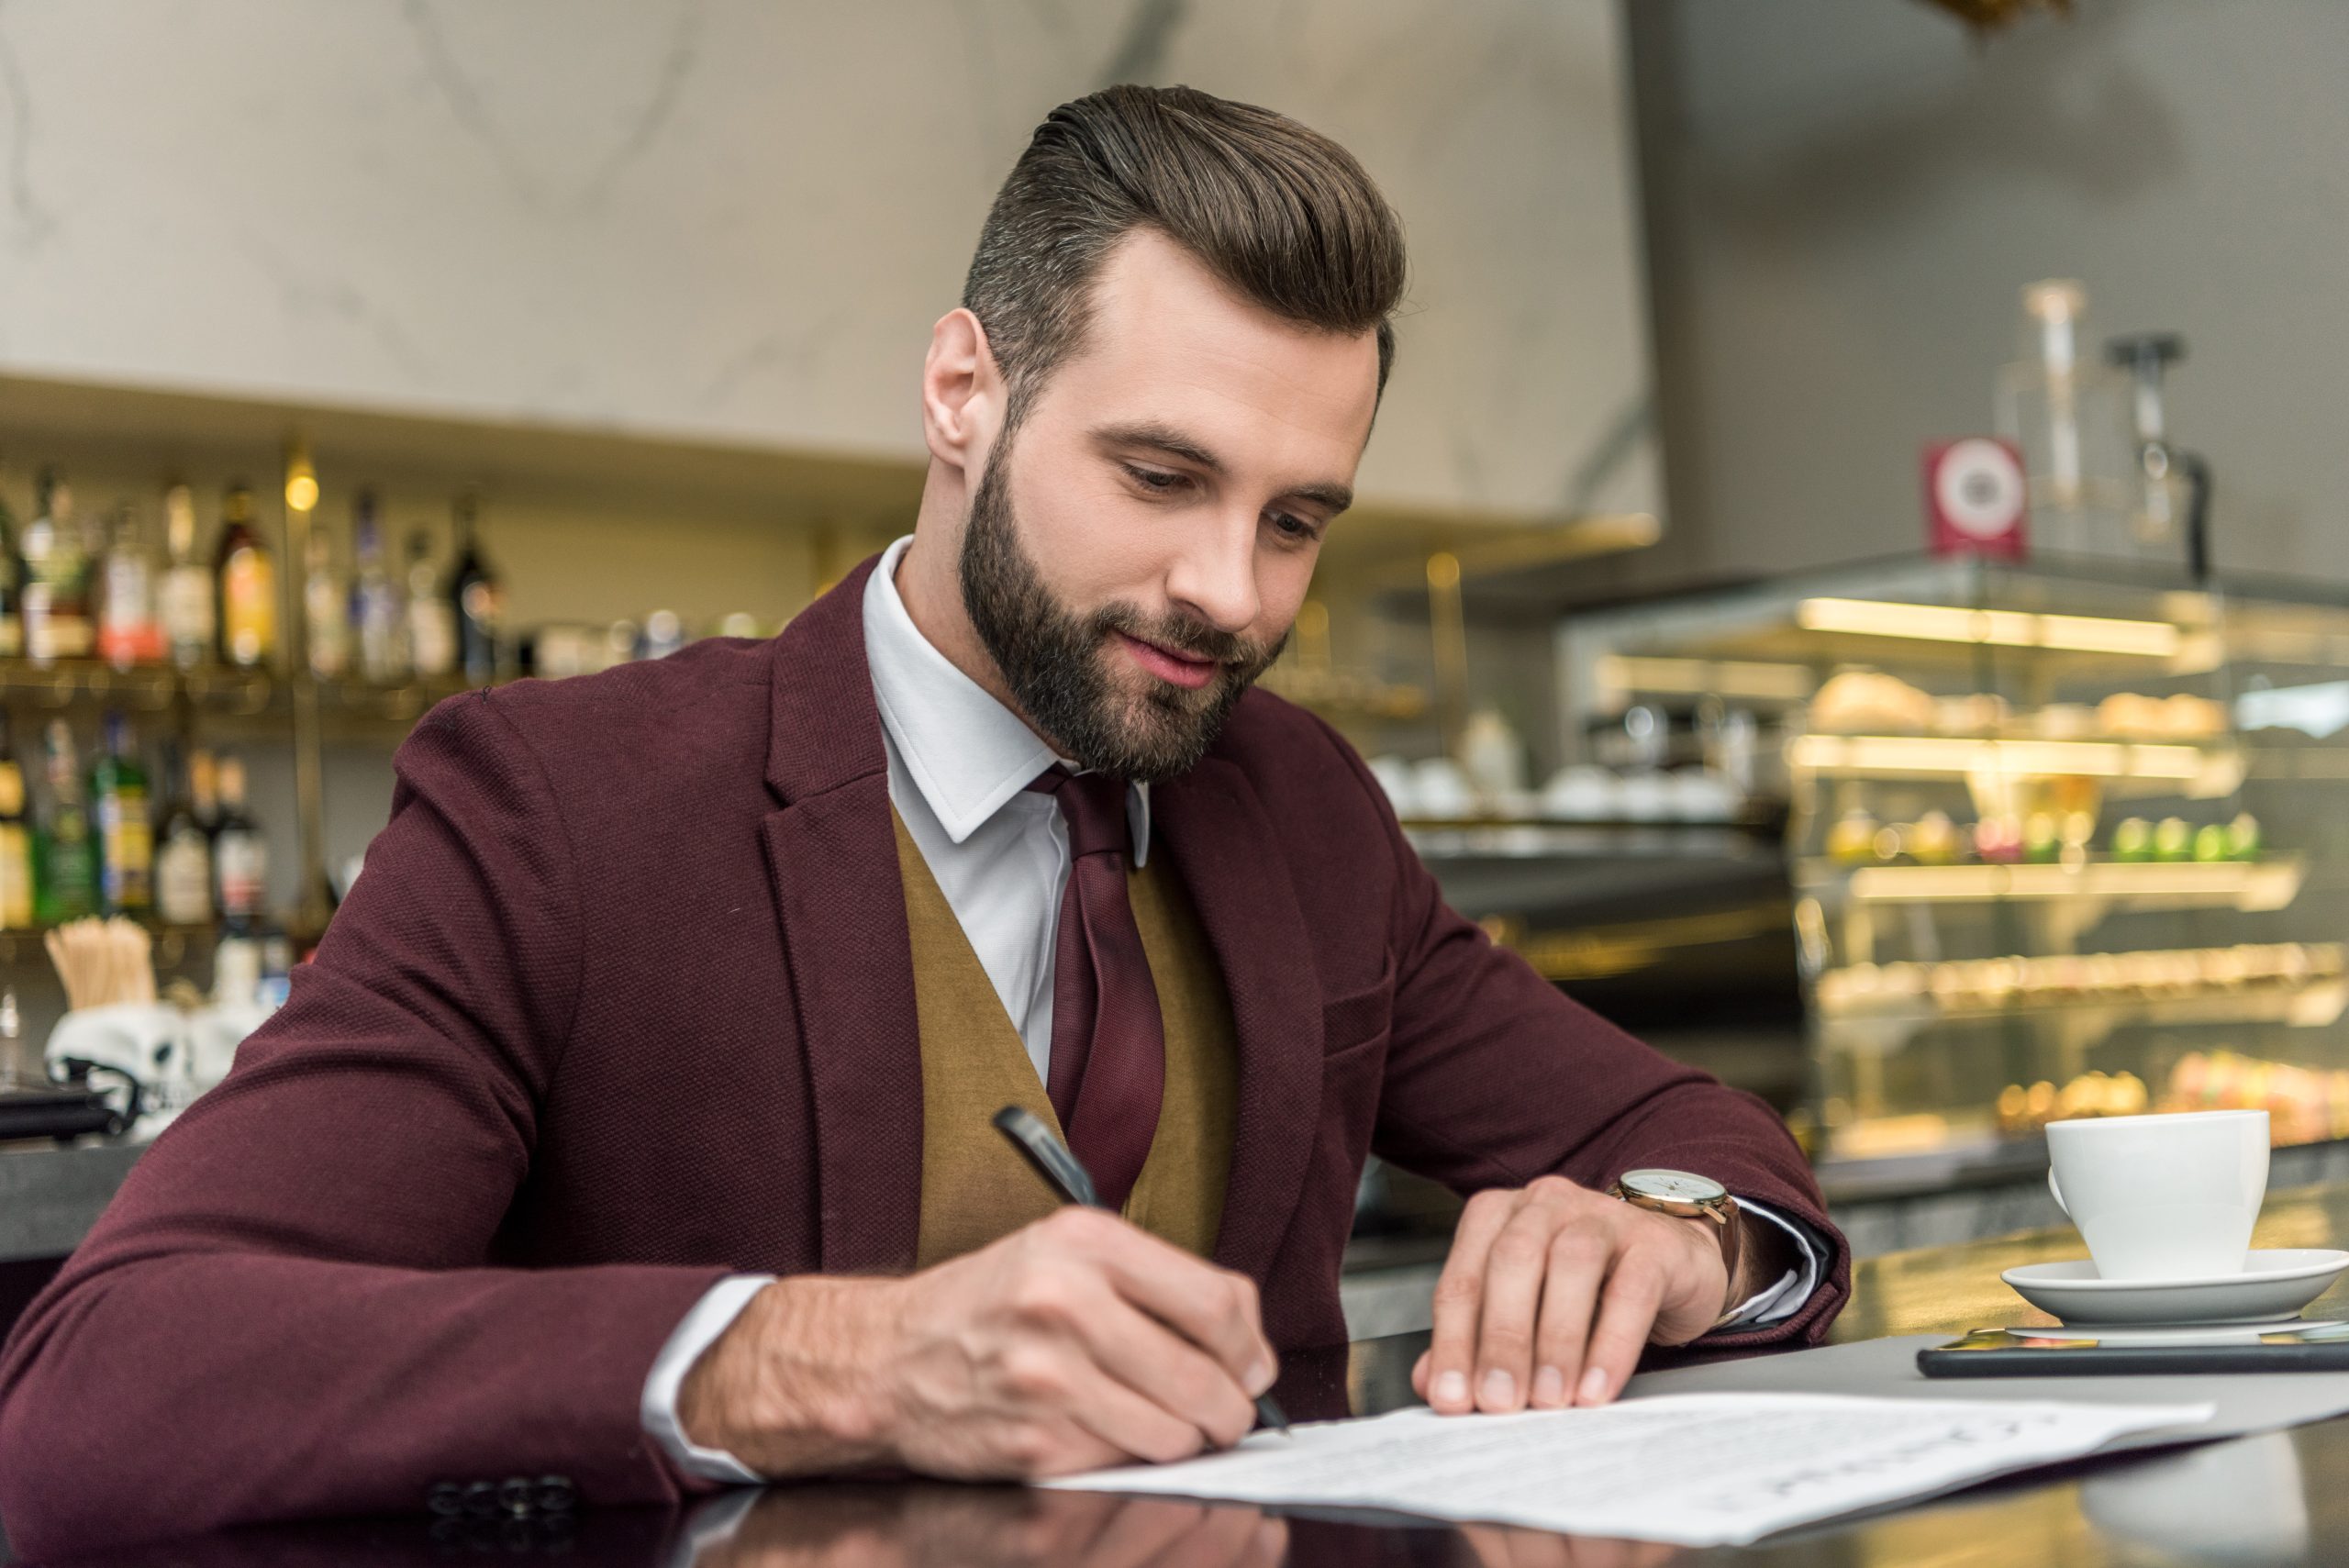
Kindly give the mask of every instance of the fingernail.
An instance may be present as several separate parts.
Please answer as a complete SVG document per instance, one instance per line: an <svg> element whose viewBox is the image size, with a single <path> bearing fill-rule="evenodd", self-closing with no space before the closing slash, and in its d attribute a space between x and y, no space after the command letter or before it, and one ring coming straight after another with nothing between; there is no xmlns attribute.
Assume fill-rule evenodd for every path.
<svg viewBox="0 0 2349 1568"><path fill-rule="evenodd" d="M1565 1393L1563 1373L1555 1366L1542 1366L1537 1373L1534 1384L1533 1403L1549 1408L1564 1404Z"/></svg>
<svg viewBox="0 0 2349 1568"><path fill-rule="evenodd" d="M1513 1377L1507 1371L1496 1368L1488 1372L1483 1381L1481 1403L1487 1410L1509 1409L1514 1405L1515 1388Z"/></svg>
<svg viewBox="0 0 2349 1568"><path fill-rule="evenodd" d="M1467 1383L1464 1373L1457 1371L1447 1371L1438 1376L1433 1385L1431 1402L1438 1405L1460 1405L1467 1400Z"/></svg>
<svg viewBox="0 0 2349 1568"><path fill-rule="evenodd" d="M1585 1374L1579 1388L1579 1401L1585 1404L1597 1404L1605 1398L1608 1385L1607 1373L1602 1367L1593 1366Z"/></svg>
<svg viewBox="0 0 2349 1568"><path fill-rule="evenodd" d="M1259 1361L1251 1365L1244 1377L1244 1386L1252 1397L1263 1394L1275 1382L1275 1372L1271 1362Z"/></svg>

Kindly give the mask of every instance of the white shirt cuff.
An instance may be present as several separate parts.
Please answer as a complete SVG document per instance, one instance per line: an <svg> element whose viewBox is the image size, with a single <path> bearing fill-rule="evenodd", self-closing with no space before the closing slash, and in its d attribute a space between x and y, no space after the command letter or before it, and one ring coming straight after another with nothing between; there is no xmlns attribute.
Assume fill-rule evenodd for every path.
<svg viewBox="0 0 2349 1568"><path fill-rule="evenodd" d="M1791 1318L1806 1305L1820 1283L1825 1265L1826 1248L1808 1227L1760 1203L1741 1198L1737 1201L1741 1212L1772 1222L1792 1240L1800 1257L1797 1266L1742 1303L1715 1332L1763 1327Z"/></svg>
<svg viewBox="0 0 2349 1568"><path fill-rule="evenodd" d="M744 1485L763 1485L764 1478L724 1450L696 1446L684 1435L676 1408L682 1382L704 1351L729 1327L753 1296L775 1279L771 1275L731 1275L717 1283L696 1303L662 1346L648 1375L640 1399L640 1417L642 1427L680 1471L699 1479Z"/></svg>

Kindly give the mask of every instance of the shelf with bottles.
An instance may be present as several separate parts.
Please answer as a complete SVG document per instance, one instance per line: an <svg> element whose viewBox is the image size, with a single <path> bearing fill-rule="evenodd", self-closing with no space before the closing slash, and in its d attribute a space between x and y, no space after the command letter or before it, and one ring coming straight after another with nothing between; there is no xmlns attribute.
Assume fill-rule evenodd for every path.
<svg viewBox="0 0 2349 1568"><path fill-rule="evenodd" d="M104 719L102 744L85 770L72 720L53 715L40 726L37 793L0 712L0 963L39 959L41 936L57 927L95 915L123 915L149 927L172 962L184 951L203 949L221 923L250 930L266 923L266 840L248 809L243 760L182 747L175 737L161 748L161 789L128 714L114 709Z"/></svg>

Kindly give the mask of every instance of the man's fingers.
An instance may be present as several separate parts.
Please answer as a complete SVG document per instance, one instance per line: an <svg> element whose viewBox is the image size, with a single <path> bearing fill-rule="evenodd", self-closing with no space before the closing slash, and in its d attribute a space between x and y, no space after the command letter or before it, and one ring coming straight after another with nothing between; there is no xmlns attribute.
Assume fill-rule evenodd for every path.
<svg viewBox="0 0 2349 1568"><path fill-rule="evenodd" d="M1206 1354L1155 1318L1135 1308L1107 1290L1098 1307L1074 1314L1075 1328L1095 1362L1110 1377L1203 1434L1213 1447L1230 1447L1255 1425L1252 1400L1228 1367Z"/></svg>
<svg viewBox="0 0 2349 1568"><path fill-rule="evenodd" d="M1535 1334L1531 1403L1541 1409L1564 1408L1574 1402L1601 1287L1616 1242L1611 1228L1587 1222L1561 1231L1552 1240L1548 1253L1538 1329Z"/></svg>
<svg viewBox="0 0 2349 1568"><path fill-rule="evenodd" d="M1112 1216L1086 1210L1063 1210L1062 1229L1082 1231L1071 1240L1074 1249L1100 1266L1121 1296L1183 1336L1223 1365L1252 1397L1270 1386L1277 1366L1275 1354L1264 1333L1256 1289L1251 1280L1207 1262Z"/></svg>
<svg viewBox="0 0 2349 1568"><path fill-rule="evenodd" d="M1663 1269L1651 1249L1636 1249L1620 1254L1608 1280L1589 1341L1583 1373L1575 1391L1575 1403L1586 1406L1605 1404L1619 1393L1630 1376L1654 1322L1664 1289Z"/></svg>
<svg viewBox="0 0 2349 1568"><path fill-rule="evenodd" d="M1473 1393L1477 1408L1492 1413L1509 1413L1523 1407L1530 1384L1535 1326L1552 1241L1561 1217L1557 1209L1538 1201L1522 1203L1495 1238L1487 1253L1478 1322Z"/></svg>
<svg viewBox="0 0 2349 1568"><path fill-rule="evenodd" d="M1158 1463L1191 1457L1206 1447L1207 1437L1200 1429L1097 1369L1087 1366L1073 1374L1065 1396L1054 1401L1072 1422L1116 1451L1111 1455L1042 1473L1054 1473L1135 1459Z"/></svg>
<svg viewBox="0 0 2349 1568"><path fill-rule="evenodd" d="M1471 1198L1457 1227L1448 1257L1434 1290L1432 1342L1431 1346L1427 1399L1440 1413L1459 1414L1475 1407L1469 1376L1474 1365L1487 1256L1493 1241L1514 1213L1518 1194L1492 1190Z"/></svg>

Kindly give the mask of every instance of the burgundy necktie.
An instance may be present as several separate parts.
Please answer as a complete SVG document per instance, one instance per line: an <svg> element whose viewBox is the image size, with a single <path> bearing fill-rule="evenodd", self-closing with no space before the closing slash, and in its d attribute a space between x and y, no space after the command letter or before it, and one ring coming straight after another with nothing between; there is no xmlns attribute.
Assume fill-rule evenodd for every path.
<svg viewBox="0 0 2349 1568"><path fill-rule="evenodd" d="M1046 1091L1074 1152L1091 1175L1104 1205L1120 1210L1141 1172L1154 1136L1163 1088L1164 1044L1159 1000L1127 891L1129 826L1126 782L1099 773L1074 776L1055 765L1029 787L1055 796L1066 820L1073 863L1059 913L1056 940L1053 1027Z"/></svg>

